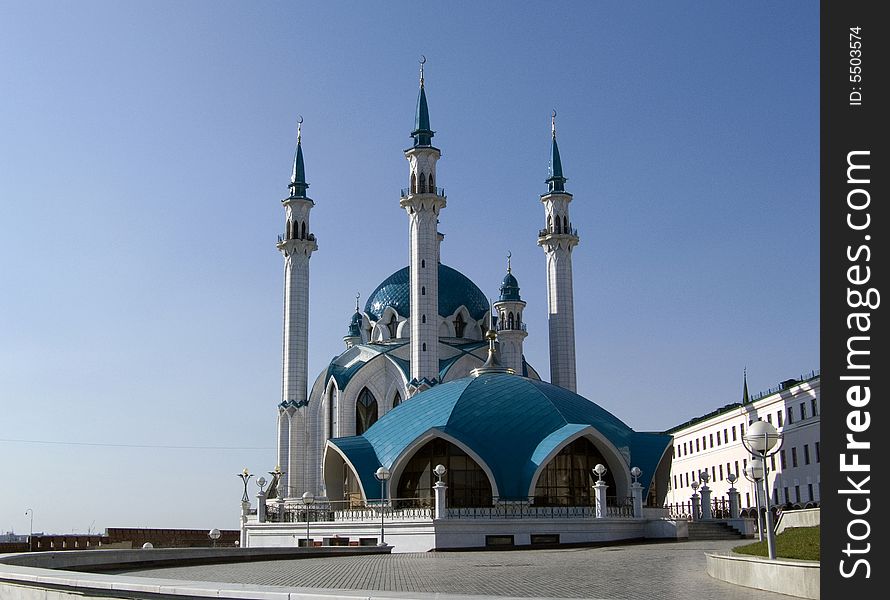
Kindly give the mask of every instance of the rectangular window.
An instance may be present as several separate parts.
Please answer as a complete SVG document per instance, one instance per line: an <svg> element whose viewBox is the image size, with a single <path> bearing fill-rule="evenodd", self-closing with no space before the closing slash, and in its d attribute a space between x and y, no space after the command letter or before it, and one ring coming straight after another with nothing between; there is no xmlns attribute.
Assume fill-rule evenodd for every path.
<svg viewBox="0 0 890 600"><path fill-rule="evenodd" d="M713 436L713 434L709 434L709 445L712 449L714 447Z"/></svg>
<svg viewBox="0 0 890 600"><path fill-rule="evenodd" d="M789 425L793 423L794 423L793 411L793 407L787 407L787 422Z"/></svg>
<svg viewBox="0 0 890 600"><path fill-rule="evenodd" d="M817 406L817 402L815 398L811 398L811 413L813 417L817 416L818 415Z"/></svg>
<svg viewBox="0 0 890 600"><path fill-rule="evenodd" d="M816 463L820 463L820 442L816 441L818 442L815 442L815 457Z"/></svg>
<svg viewBox="0 0 890 600"><path fill-rule="evenodd" d="M740 424L740 436L744 438L745 434L745 426L744 424Z"/></svg>
<svg viewBox="0 0 890 600"><path fill-rule="evenodd" d="M801 420L805 420L807 418L806 413L806 406L804 402L801 402L799 406L800 410L800 412Z"/></svg>
<svg viewBox="0 0 890 600"><path fill-rule="evenodd" d="M787 468L786 453L785 449L780 450L780 465L782 470L785 470Z"/></svg>
<svg viewBox="0 0 890 600"><path fill-rule="evenodd" d="M719 466L719 479L722 480L723 480L723 468L722 464L720 465Z"/></svg>
<svg viewBox="0 0 890 600"><path fill-rule="evenodd" d="M721 438L720 433L718 430L716 439L717 441L717 446L720 446L721 444Z"/></svg>
<svg viewBox="0 0 890 600"><path fill-rule="evenodd" d="M739 469L739 465L738 461L734 461L734 473L739 477L743 476Z"/></svg>
<svg viewBox="0 0 890 600"><path fill-rule="evenodd" d="M689 478L689 474L687 472L685 475L685 485L687 488L690 484Z"/></svg>
<svg viewBox="0 0 890 600"><path fill-rule="evenodd" d="M703 435L701 439L702 443L702 448L703 450L707 449L708 446L707 441L707 437Z"/></svg>
<svg viewBox="0 0 890 600"><path fill-rule="evenodd" d="M700 442L698 438L696 438L696 452L699 452L700 450Z"/></svg>
<svg viewBox="0 0 890 600"><path fill-rule="evenodd" d="M800 490L800 486L795 484L794 489L795 487L795 492L796 502L799 503L801 502Z"/></svg>
<svg viewBox="0 0 890 600"><path fill-rule="evenodd" d="M673 478L673 483L675 490L677 487L677 475L674 475Z"/></svg>
<svg viewBox="0 0 890 600"><path fill-rule="evenodd" d="M778 488L774 488L773 491L773 496L774 504L777 505L779 504Z"/></svg>
<svg viewBox="0 0 890 600"><path fill-rule="evenodd" d="M743 472L746 469L747 465L747 459L743 459Z"/></svg>
<svg viewBox="0 0 890 600"><path fill-rule="evenodd" d="M767 416L767 422L771 424L772 424L772 416L773 415L769 414Z"/></svg>
<svg viewBox="0 0 890 600"><path fill-rule="evenodd" d="M716 469L713 465L711 468L711 481L717 481L716 474Z"/></svg>
<svg viewBox="0 0 890 600"><path fill-rule="evenodd" d="M807 484L808 490L809 501L813 501L815 500L814 495L813 485L811 484Z"/></svg>
<svg viewBox="0 0 890 600"><path fill-rule="evenodd" d="M734 426L733 425L731 429L732 431L732 439L733 441L737 441L736 431L736 427Z"/></svg>
<svg viewBox="0 0 890 600"><path fill-rule="evenodd" d="M514 546L514 535L485 535L485 542L486 546Z"/></svg>
<svg viewBox="0 0 890 600"><path fill-rule="evenodd" d="M792 460L792 467L795 468L798 466L797 452L797 448L792 446L791 450Z"/></svg>
<svg viewBox="0 0 890 600"><path fill-rule="evenodd" d="M560 540L560 534L531 534L530 539L531 545L554 545L559 544Z"/></svg>
<svg viewBox="0 0 890 600"><path fill-rule="evenodd" d="M724 444L728 443L728 430L725 428L723 431L723 440Z"/></svg>
<svg viewBox="0 0 890 600"><path fill-rule="evenodd" d="M776 467L775 460L775 456L774 454L770 456L770 466L773 471L775 471Z"/></svg>
<svg viewBox="0 0 890 600"><path fill-rule="evenodd" d="M726 465L726 472L728 476L732 471L731 472L731 467L729 462L727 462Z"/></svg>
<svg viewBox="0 0 890 600"><path fill-rule="evenodd" d="M782 428L783 424L783 414L781 410L776 413L777 417L777 426Z"/></svg>
<svg viewBox="0 0 890 600"><path fill-rule="evenodd" d="M750 493L746 492L745 496L746 498L746 506L749 507L751 506L750 499Z"/></svg>
<svg viewBox="0 0 890 600"><path fill-rule="evenodd" d="M785 503L790 503L789 487L784 487L783 489L784 493Z"/></svg>
<svg viewBox="0 0 890 600"><path fill-rule="evenodd" d="M809 466L810 462L810 456L809 447L806 443L803 447L804 459L804 464Z"/></svg>

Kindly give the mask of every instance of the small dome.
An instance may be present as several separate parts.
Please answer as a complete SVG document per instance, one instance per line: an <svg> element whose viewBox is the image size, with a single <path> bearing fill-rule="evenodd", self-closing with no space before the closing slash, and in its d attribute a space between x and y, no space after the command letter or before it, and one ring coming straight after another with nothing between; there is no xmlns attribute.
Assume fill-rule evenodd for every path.
<svg viewBox="0 0 890 600"><path fill-rule="evenodd" d="M360 337L361 335L362 316L357 310L353 315L349 324L348 328L347 337Z"/></svg>
<svg viewBox="0 0 890 600"><path fill-rule="evenodd" d="M508 271L504 278L500 287L500 293L501 291L500 300L503 301L520 301L521 299L519 293L519 285L517 279Z"/></svg>
<svg viewBox="0 0 890 600"><path fill-rule="evenodd" d="M439 284L438 315L446 318L451 315L462 305L466 307L472 317L477 320L483 318L490 309L486 296L471 280L457 270L440 263L438 267ZM406 317L410 316L410 276L408 266L395 272L384 280L369 297L364 310L377 321L382 317L386 307L392 307L401 316Z"/></svg>

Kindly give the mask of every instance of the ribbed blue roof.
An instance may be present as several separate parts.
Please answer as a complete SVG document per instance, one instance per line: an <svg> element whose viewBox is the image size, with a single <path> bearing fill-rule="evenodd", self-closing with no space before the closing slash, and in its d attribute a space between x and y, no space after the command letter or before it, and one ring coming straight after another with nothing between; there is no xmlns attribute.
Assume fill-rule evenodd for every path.
<svg viewBox="0 0 890 600"><path fill-rule="evenodd" d="M511 272L508 272L503 279L500 289L501 294L499 299L502 301L520 301L521 299L519 292L520 290L518 282Z"/></svg>
<svg viewBox="0 0 890 600"><path fill-rule="evenodd" d="M455 269L440 263L438 267L439 285L438 311L440 316L450 316L462 305L466 306L471 316L477 320L483 318L489 310L489 305L486 297L482 292L471 280ZM410 280L408 266L397 271L388 277L375 289L366 302L365 311L377 320L381 318L386 307L390 306L404 317L410 316Z"/></svg>
<svg viewBox="0 0 890 600"><path fill-rule="evenodd" d="M438 385L417 395L388 412L361 436L331 440L360 471L365 491L370 499L376 499L379 494L370 465L392 467L396 458L414 441L431 429L454 437L473 450L491 468L501 499L526 499L534 472L551 450L586 427L594 427L618 449L629 448L632 465L640 467L643 473L640 483L647 489L664 452L671 442L671 437L663 434L637 433L600 406L568 390L548 383L508 374L487 374L474 378L465 378ZM369 446L376 461L369 459Z"/></svg>

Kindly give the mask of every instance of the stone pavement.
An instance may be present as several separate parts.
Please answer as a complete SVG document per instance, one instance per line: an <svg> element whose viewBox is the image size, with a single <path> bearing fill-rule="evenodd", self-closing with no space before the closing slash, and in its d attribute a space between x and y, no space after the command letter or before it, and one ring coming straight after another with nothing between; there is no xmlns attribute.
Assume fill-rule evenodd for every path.
<svg viewBox="0 0 890 600"><path fill-rule="evenodd" d="M413 553L367 556L249 562L245 563L158 568L127 571L126 575L162 578L307 588L401 592L404 597L426 597L435 593L545 598L582 598L610 600L689 600L718 598L722 600L788 600L788 596L732 585L709 577L706 573L704 551L729 551L739 541L700 541L626 545L605 547L538 550Z"/></svg>

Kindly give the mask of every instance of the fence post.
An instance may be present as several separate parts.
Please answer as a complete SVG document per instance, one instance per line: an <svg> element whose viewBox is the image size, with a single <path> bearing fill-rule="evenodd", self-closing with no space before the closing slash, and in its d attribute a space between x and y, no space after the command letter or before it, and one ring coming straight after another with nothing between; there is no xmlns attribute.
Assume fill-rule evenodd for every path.
<svg viewBox="0 0 890 600"><path fill-rule="evenodd" d="M700 487L701 499L701 520L712 520L711 495L711 491L706 482Z"/></svg>
<svg viewBox="0 0 890 600"><path fill-rule="evenodd" d="M447 486L443 481L439 480L434 485L435 500L434 519L443 519L447 517L446 494Z"/></svg>
<svg viewBox="0 0 890 600"><path fill-rule="evenodd" d="M261 489L257 495L257 519L258 523L266 523L266 492Z"/></svg>
<svg viewBox="0 0 890 600"><path fill-rule="evenodd" d="M608 513L606 501L606 494L607 484L603 480L598 480L594 485L595 496L596 518L605 518Z"/></svg>
<svg viewBox="0 0 890 600"><path fill-rule="evenodd" d="M639 519L643 518L642 507L642 486L639 482L635 482L631 485L633 504L633 517Z"/></svg>

